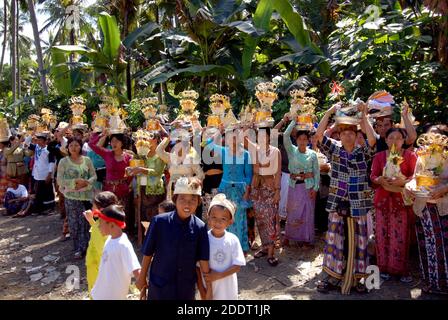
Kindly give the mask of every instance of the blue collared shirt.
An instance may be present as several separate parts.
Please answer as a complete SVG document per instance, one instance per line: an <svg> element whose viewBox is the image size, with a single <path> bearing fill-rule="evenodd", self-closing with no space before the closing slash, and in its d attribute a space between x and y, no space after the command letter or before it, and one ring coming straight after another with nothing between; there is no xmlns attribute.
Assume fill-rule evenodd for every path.
<svg viewBox="0 0 448 320"><path fill-rule="evenodd" d="M153 218L142 248L142 253L147 256L153 256L149 275L149 300L193 300L195 295L196 275L196 263L200 260L209 260L209 244L206 225L200 219L193 215L184 221L180 219L176 211L158 215Z"/></svg>

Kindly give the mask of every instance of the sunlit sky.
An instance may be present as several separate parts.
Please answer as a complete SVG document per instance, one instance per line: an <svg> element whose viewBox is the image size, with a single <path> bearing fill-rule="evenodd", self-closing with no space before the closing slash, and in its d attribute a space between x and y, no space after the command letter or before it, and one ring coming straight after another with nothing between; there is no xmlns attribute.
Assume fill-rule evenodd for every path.
<svg viewBox="0 0 448 320"><path fill-rule="evenodd" d="M48 16L40 13L38 9L42 7L42 5L36 4L36 12L38 23L39 30L43 27L46 20L47 20ZM28 23L24 26L22 34L26 35L32 39L32 45L34 48L34 40L32 27L30 23ZM83 3L83 7L86 7L98 1L94 0L84 0ZM46 33L41 34L41 39L44 41L48 41L49 36L48 32L44 32ZM6 57L10 56L9 55L9 47L8 49L5 56ZM5 59L5 63L9 63L9 59Z"/></svg>

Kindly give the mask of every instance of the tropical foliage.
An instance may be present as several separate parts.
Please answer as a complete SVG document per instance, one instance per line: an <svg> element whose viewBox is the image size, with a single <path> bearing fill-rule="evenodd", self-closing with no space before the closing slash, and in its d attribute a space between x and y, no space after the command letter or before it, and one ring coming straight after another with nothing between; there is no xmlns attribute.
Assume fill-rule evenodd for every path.
<svg viewBox="0 0 448 320"><path fill-rule="evenodd" d="M169 105L174 115L178 109L177 95L182 90L195 88L201 95L198 108L204 116L208 111L208 97L217 91L229 95L235 112L252 102L255 85L261 81L274 79L279 88L279 98L274 106L274 116L279 117L289 109L288 94L291 88L304 88L320 100L319 113L332 103L328 98L333 80L341 83L345 89L347 99L357 98L366 99L372 92L382 89L389 90L400 104L405 98L413 108L417 119L423 123L444 121L448 116L448 96L445 91L448 81L448 18L446 1L433 1L353 0L349 2L330 0L167 0L142 1L108 0L99 1L88 7L83 7L83 0L19 1L19 27L13 35L11 25L16 19L11 19L12 2L7 0L0 15L0 30L5 41L4 47L10 49L14 38L18 64L14 66L21 90L15 99L12 93L12 65L6 60L0 74L0 112L5 112L17 121L44 106L52 108L63 118L69 116L66 106L70 95L83 95L88 101L87 118L95 109L102 94L114 95L127 107L132 125L137 127L143 116L132 99L150 95L158 95L160 102ZM30 8L34 3L38 13L47 17L39 31L40 39L25 35L21 26L30 15ZM24 49L37 41L41 42L43 57L43 74L48 85L48 94L42 91L39 67L34 61L35 52ZM67 23L74 17L66 11L74 6L79 8L80 18L75 27L68 28Z"/></svg>

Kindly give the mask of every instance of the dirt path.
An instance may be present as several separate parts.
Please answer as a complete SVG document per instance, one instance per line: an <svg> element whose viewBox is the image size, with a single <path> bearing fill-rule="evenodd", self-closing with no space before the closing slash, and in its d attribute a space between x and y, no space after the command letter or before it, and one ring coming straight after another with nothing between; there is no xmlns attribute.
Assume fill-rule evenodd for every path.
<svg viewBox="0 0 448 320"><path fill-rule="evenodd" d="M73 300L88 299L84 262L73 260L72 241L59 242L62 228L62 221L57 213L46 216L32 216L21 219L13 219L9 217L0 216L0 299L68 299ZM382 284L380 290L375 290L367 294L353 293L349 296L342 296L338 293L324 294L316 292L316 282L321 278L322 250L323 242L320 238L314 249L302 249L295 246L278 250L280 264L274 268L269 266L265 258L256 259L250 254L247 259L248 263L238 275L239 281L240 299L295 299L299 300L320 299L447 299L445 297L422 294L420 287L418 265L415 251L412 255L412 271L415 281L410 284L403 284L397 281L389 281ZM66 273L67 267L75 265L80 269L80 285L79 289L70 290L66 285L66 280L72 273ZM129 299L136 299L138 293L134 290L134 294L130 293ZM136 251L140 259L139 248L134 245Z"/></svg>

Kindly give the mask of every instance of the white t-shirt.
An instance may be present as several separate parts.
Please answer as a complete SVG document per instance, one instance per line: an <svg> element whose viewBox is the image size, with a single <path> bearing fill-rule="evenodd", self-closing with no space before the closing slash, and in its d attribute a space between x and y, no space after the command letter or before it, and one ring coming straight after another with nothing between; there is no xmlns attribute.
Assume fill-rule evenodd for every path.
<svg viewBox="0 0 448 320"><path fill-rule="evenodd" d="M91 293L93 300L125 300L128 293L134 271L140 269L140 265L131 243L124 232L119 238L111 239L110 237L106 240L102 256L97 279Z"/></svg>
<svg viewBox="0 0 448 320"><path fill-rule="evenodd" d="M28 192L25 186L20 184L19 184L17 189L10 188L12 187L7 188L7 192L12 192L15 196L17 198L28 197Z"/></svg>
<svg viewBox="0 0 448 320"><path fill-rule="evenodd" d="M210 256L209 265L212 270L218 272L222 272L234 265L245 266L246 262L241 245L237 236L232 233L225 231L224 237L218 238L213 236L210 229L208 233L210 248ZM216 281L212 282L213 298L215 300L238 300L238 287L237 274L233 273L232 275Z"/></svg>

